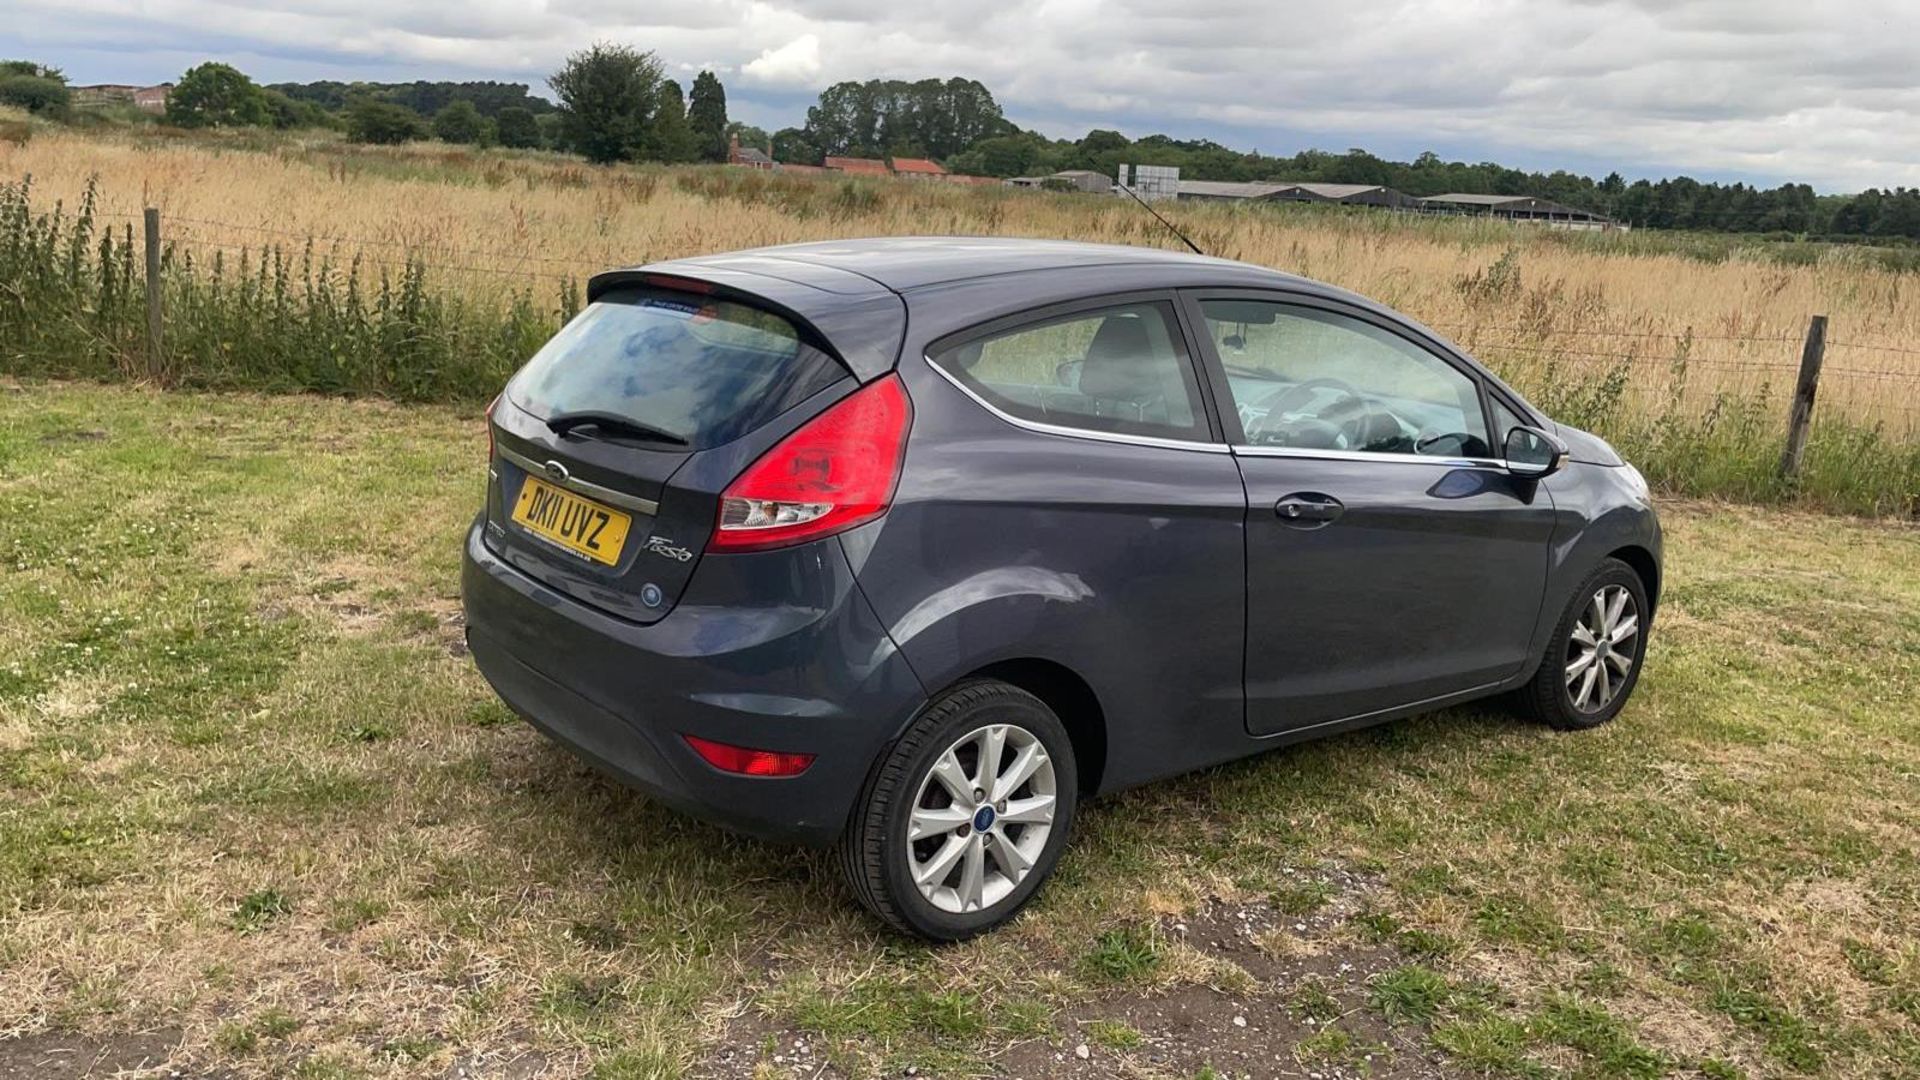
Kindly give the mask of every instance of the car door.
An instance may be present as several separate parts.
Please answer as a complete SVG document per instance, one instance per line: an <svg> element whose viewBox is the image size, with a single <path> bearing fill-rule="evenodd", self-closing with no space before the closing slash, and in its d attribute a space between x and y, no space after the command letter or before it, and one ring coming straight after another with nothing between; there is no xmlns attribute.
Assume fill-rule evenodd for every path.
<svg viewBox="0 0 1920 1080"><path fill-rule="evenodd" d="M1544 590L1552 522L1551 500L1540 484L1510 475L1491 447L1484 382L1467 366L1388 318L1332 301L1288 293L1224 291L1186 293L1182 308L1201 347L1248 495L1246 684L1248 728L1255 735L1277 734L1469 694L1515 675L1525 662Z"/></svg>
<svg viewBox="0 0 1920 1080"><path fill-rule="evenodd" d="M928 341L924 361L901 364L915 407L914 432L892 508L870 555L854 552L860 585L920 677L932 686L1008 660L1045 660L1071 673L1093 693L1110 734L1102 782L1123 785L1234 755L1244 741L1244 489L1198 373L1171 292L1110 294L1010 315Z"/></svg>

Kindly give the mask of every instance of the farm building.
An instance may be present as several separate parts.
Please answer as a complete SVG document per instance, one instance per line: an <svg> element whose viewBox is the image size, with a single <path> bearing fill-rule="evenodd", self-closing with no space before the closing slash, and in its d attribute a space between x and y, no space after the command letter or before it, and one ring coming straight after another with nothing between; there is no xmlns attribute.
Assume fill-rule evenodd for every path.
<svg viewBox="0 0 1920 1080"><path fill-rule="evenodd" d="M1056 172L1049 179L1065 182L1077 191L1098 194L1108 194L1113 186L1113 179L1105 174L1097 171L1076 169Z"/></svg>
<svg viewBox="0 0 1920 1080"><path fill-rule="evenodd" d="M97 84L72 87L73 99L76 104L84 106L129 103L145 111L156 112L164 111L172 86L169 82L152 86L143 87L127 84Z"/></svg>
<svg viewBox="0 0 1920 1080"><path fill-rule="evenodd" d="M134 94L141 88L128 84L95 84L71 87L74 104L83 105L106 104L116 102L131 102Z"/></svg>
<svg viewBox="0 0 1920 1080"><path fill-rule="evenodd" d="M775 162L769 153L754 147L742 147L737 134L733 134L729 138L728 161L729 165L762 170L771 170L775 168Z"/></svg>
<svg viewBox="0 0 1920 1080"><path fill-rule="evenodd" d="M823 163L826 169L850 175L862 176L887 177L893 175L884 160L831 156L826 156Z"/></svg>
<svg viewBox="0 0 1920 1080"><path fill-rule="evenodd" d="M1421 201L1396 190L1378 185L1316 183L1236 182L1181 180L1177 197L1182 200L1240 201L1275 201L1343 204L1392 209L1418 209Z"/></svg>
<svg viewBox="0 0 1920 1080"><path fill-rule="evenodd" d="M916 180L937 180L948 176L947 170L936 162L929 159L905 158L895 157L891 163L893 173L900 178Z"/></svg>
<svg viewBox="0 0 1920 1080"><path fill-rule="evenodd" d="M1620 228L1618 223L1607 217L1533 197L1460 193L1439 195L1419 200L1421 210L1434 213L1489 216L1514 221L1544 224L1552 227L1582 230L1606 230Z"/></svg>
<svg viewBox="0 0 1920 1080"><path fill-rule="evenodd" d="M1006 185L1015 187L1103 194L1111 192L1113 185L1112 178L1094 170L1065 170L1044 176L1015 177L1005 180Z"/></svg>

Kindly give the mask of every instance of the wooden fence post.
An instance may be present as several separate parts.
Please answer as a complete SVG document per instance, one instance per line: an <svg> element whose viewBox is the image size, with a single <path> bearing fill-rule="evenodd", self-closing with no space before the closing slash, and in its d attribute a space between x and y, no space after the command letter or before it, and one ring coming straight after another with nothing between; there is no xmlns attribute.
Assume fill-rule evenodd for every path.
<svg viewBox="0 0 1920 1080"><path fill-rule="evenodd" d="M1791 482L1799 472L1811 420L1826 343L1827 315L1813 315L1808 326L1795 392L1792 400L1786 444L1779 468L1779 476Z"/></svg>
<svg viewBox="0 0 1920 1080"><path fill-rule="evenodd" d="M163 284L161 270L160 212L156 207L146 207L144 215L145 265L147 312L147 373L149 378L157 382L162 374Z"/></svg>

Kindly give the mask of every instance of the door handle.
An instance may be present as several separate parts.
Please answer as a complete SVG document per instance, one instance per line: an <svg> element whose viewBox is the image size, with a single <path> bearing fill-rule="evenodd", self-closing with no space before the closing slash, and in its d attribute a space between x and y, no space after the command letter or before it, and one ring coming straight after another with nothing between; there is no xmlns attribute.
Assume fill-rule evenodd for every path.
<svg viewBox="0 0 1920 1080"><path fill-rule="evenodd" d="M1344 513L1345 507L1338 499L1321 493L1301 492L1282 497L1275 505L1275 513L1283 524L1298 528L1308 529L1319 528L1336 520Z"/></svg>

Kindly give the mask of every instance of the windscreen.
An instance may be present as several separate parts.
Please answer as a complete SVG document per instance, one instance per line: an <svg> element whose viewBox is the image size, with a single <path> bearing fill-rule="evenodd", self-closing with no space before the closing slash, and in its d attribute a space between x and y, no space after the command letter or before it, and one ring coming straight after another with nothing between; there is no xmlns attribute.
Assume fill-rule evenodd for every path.
<svg viewBox="0 0 1920 1080"><path fill-rule="evenodd" d="M515 404L546 420L583 412L611 414L673 437L696 449L732 441L847 374L837 360L808 341L798 326L778 315L741 302L649 287L612 290L587 307L542 348L513 379L506 392Z"/></svg>

